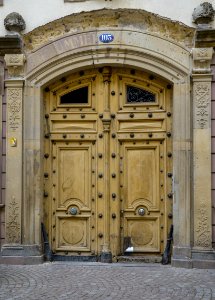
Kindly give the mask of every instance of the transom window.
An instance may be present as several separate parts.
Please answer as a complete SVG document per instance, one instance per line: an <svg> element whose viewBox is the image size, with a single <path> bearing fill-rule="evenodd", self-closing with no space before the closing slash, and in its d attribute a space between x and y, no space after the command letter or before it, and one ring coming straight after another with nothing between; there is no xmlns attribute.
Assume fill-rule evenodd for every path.
<svg viewBox="0 0 215 300"><path fill-rule="evenodd" d="M60 104L87 104L88 102L88 86L86 86L81 88L68 92L70 93L65 94L60 97Z"/></svg>
<svg viewBox="0 0 215 300"><path fill-rule="evenodd" d="M146 90L132 86L127 85L127 103L151 103L156 102L156 99L155 94L152 93Z"/></svg>

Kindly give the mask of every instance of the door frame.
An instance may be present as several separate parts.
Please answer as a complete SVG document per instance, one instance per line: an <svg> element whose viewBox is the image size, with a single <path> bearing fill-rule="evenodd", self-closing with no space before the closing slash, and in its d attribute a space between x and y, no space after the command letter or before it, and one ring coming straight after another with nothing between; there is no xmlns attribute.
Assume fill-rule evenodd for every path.
<svg viewBox="0 0 215 300"><path fill-rule="evenodd" d="M58 80L45 89L44 94L45 117L44 122L44 137L50 132L50 138L44 138L45 149L44 172L44 189L47 197L44 197L44 213L49 217L43 221L49 236L49 242L54 253L61 255L74 255L78 253L84 255L99 255L102 246L109 247L113 257L124 254L123 236L128 238L130 232L135 223L147 227L149 236L152 228L154 233L153 244L139 251L135 250L133 254L152 255L163 253L169 229L172 222L171 218L172 214L172 177L172 139L168 138L167 132L172 133L171 106L172 90L166 81L152 77L147 73L128 68L113 68L105 67L98 69L90 69L81 73L77 72L67 76L65 82ZM89 162L91 169L87 172L95 174L89 177L88 188L88 194L81 198L81 194L71 201L72 196L60 204L60 199L64 198L64 193L61 189L62 183L59 174L60 170L58 149L62 151L66 149L71 151L88 147ZM144 152L154 149L157 153L154 158L154 169L156 176L148 177L149 182L156 182L156 196L150 195L148 200L141 198L143 194L149 193L146 186L133 202L129 202L133 195L127 196L128 183L123 183L127 179L134 194L133 183L125 175L128 171L127 151L141 150L144 165ZM91 224L81 242L85 241L85 246L72 245L66 242L62 244L62 222L67 222L68 226L80 222L80 220ZM156 94L156 102L126 103L126 85L148 89ZM90 104L85 105L69 103L60 105L59 97L85 85L89 87L88 99ZM85 133L85 128L77 129L77 122L81 127L88 120L93 128ZM64 124L76 126L76 130L71 128L65 132L62 126L62 120ZM132 121L139 123L143 127L137 131L132 125ZM83 176L76 178L76 187L83 184ZM71 205L77 208L76 216L71 216L70 211ZM146 124L153 120L157 125L147 128ZM78 166L75 173L67 173L67 178L73 174L78 175L80 167ZM145 209L144 218L138 212L141 207ZM145 234L140 237L141 233L145 232L144 227L137 238L143 241ZM97 197L99 191L103 191L102 202ZM97 160L98 153L104 152L102 159ZM89 154L90 147L94 148L93 154ZM85 120L80 118L80 108ZM79 190L75 188L73 192L77 195ZM98 232L102 233L105 237L100 238ZM144 186L144 181L141 180L142 184L138 181L140 186ZM109 73L109 81L104 81ZM126 122L129 128L123 128ZM109 91L114 91L115 98ZM162 120L162 126L157 123ZM153 118L149 117L149 110ZM77 179L81 177L81 183ZM117 198L116 202L112 194ZM98 219L98 211L101 216ZM99 133L103 132L101 138ZM114 171L116 176L112 177ZM67 169L68 161L65 166ZM104 181L100 179L105 177Z"/></svg>

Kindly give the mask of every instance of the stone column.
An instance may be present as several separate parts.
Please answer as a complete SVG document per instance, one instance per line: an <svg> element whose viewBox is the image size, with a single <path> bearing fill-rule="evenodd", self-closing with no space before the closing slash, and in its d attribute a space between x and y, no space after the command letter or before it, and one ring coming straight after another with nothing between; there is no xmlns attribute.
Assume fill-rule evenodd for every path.
<svg viewBox="0 0 215 300"><path fill-rule="evenodd" d="M5 238L6 244L3 246L2 251L3 256L5 255L14 256L19 252L22 241L21 233L22 197L22 113L23 91L23 78L24 54L15 54L13 55L5 55L5 60L8 71L8 78L5 82L6 92L7 110L6 153L6 213L5 217L6 219Z"/></svg>
<svg viewBox="0 0 215 300"><path fill-rule="evenodd" d="M193 51L193 114L193 230L193 246L192 255L193 267L215 267L215 254L212 250L212 221L211 216L212 212L211 195L211 83L212 77L210 67L213 52L213 48L195 48Z"/></svg>
<svg viewBox="0 0 215 300"><path fill-rule="evenodd" d="M37 255L31 245L23 245L23 229L22 218L25 213L23 210L23 100L24 78L24 65L25 59L23 54L6 54L5 57L6 66L8 70L8 77L5 81L7 108L7 113L6 148L6 185L5 222L5 244L2 248L2 252L0 258L0 263L28 263L30 257ZM30 263L35 263L32 259Z"/></svg>

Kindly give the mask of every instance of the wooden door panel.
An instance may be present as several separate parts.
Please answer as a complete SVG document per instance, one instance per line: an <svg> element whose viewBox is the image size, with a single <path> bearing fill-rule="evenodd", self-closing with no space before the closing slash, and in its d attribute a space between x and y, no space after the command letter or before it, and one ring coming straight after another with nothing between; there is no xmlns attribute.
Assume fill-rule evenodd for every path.
<svg viewBox="0 0 215 300"><path fill-rule="evenodd" d="M144 120L135 120L137 119L130 121L127 120L123 121L120 120L119 123L119 132L138 132L147 131L147 132L152 130L161 131L165 130L165 124L163 120L150 120L152 121Z"/></svg>
<svg viewBox="0 0 215 300"><path fill-rule="evenodd" d="M133 217L129 217L125 219L125 228L127 232L128 237L132 238L131 239L131 245L133 248L133 252L159 252L160 250L160 225L159 218L149 217L144 218L144 219L140 217L132 218Z"/></svg>
<svg viewBox="0 0 215 300"><path fill-rule="evenodd" d="M56 121L54 122L53 123L52 130L55 132L83 132L81 131L88 132L95 132L96 130L96 123L94 122L85 121L85 122L78 121L74 121L69 124L62 121Z"/></svg>
<svg viewBox="0 0 215 300"><path fill-rule="evenodd" d="M159 210L159 147L146 145L142 146L136 146L126 145L124 150L125 154L124 156L125 160L124 164L125 174L125 190L126 198L125 207L126 209L135 208L136 206L141 204L146 206L148 209Z"/></svg>
<svg viewBox="0 0 215 300"><path fill-rule="evenodd" d="M57 189L59 194L58 199L58 207L67 206L67 203L75 201L77 203L82 207L90 208L90 186L91 178L90 174L91 166L91 147L82 146L78 146L80 147L64 146L58 147L57 152L57 156L58 184Z"/></svg>
<svg viewBox="0 0 215 300"><path fill-rule="evenodd" d="M57 226L58 230L57 235L57 249L55 250L62 251L90 251L90 217L69 217L61 217L59 216L57 220Z"/></svg>

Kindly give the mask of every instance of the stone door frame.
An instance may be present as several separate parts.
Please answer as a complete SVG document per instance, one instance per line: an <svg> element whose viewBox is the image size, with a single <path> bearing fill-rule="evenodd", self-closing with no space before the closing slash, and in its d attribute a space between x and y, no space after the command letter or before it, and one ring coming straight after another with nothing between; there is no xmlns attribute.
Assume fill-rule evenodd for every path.
<svg viewBox="0 0 215 300"><path fill-rule="evenodd" d="M67 74L88 68L107 66L131 67L147 71L166 80L172 85L173 91L173 189L173 220L174 228L173 265L191 267L191 250L193 242L193 223L191 191L193 190L192 173L192 142L193 135L191 114L192 100L190 92L191 88L190 80L192 64L191 51L180 45L157 35L130 29L107 29L101 30L93 30L61 37L26 55L25 81L23 103L23 179L21 183L23 187L22 214L22 245L41 245L41 220L46 216L43 216L43 132L43 90L48 84L61 78ZM112 44L103 44L98 41L99 34L107 31L111 32L115 38Z"/></svg>

